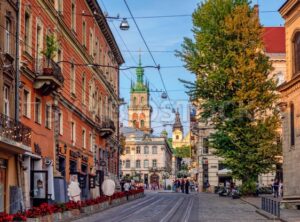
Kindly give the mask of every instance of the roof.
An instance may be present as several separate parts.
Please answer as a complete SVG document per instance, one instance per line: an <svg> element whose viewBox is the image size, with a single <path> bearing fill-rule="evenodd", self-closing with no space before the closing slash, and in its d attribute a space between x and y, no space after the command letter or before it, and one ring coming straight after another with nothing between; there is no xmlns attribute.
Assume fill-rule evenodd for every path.
<svg viewBox="0 0 300 222"><path fill-rule="evenodd" d="M286 53L285 40L285 28L283 27L264 27L263 30L263 40L265 47L265 52L268 53Z"/></svg>

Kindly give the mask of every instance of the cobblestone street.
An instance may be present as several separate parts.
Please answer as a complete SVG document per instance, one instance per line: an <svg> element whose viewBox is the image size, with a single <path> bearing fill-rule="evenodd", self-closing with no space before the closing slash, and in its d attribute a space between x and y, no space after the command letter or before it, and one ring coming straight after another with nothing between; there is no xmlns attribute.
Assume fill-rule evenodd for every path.
<svg viewBox="0 0 300 222"><path fill-rule="evenodd" d="M198 194L192 194L188 195L184 194L164 193L147 193L145 197L131 202L93 215L85 218L81 218L78 222L94 222L98 221L123 222L127 221L136 222L176 222L199 221L208 222L221 221L240 222L268 221L267 219L255 212L255 208L252 206L247 204L240 200L233 200L230 198L223 198L213 194L202 193Z"/></svg>

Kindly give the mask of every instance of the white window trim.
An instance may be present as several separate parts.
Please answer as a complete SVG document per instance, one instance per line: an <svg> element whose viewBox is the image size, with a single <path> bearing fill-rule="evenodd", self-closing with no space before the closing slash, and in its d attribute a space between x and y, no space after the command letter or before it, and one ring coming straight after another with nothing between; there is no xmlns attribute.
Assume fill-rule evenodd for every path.
<svg viewBox="0 0 300 222"><path fill-rule="evenodd" d="M4 38L4 52L9 53L10 53L11 49L10 47L11 41L11 33L9 32L12 32L12 22L9 18L5 18L5 23ZM7 24L9 25L7 31Z"/></svg>
<svg viewBox="0 0 300 222"><path fill-rule="evenodd" d="M37 96L35 96L34 101L34 120L36 123L41 124L42 122L42 101L41 97ZM37 118L36 115L36 99L39 99L40 101L39 111L39 115Z"/></svg>
<svg viewBox="0 0 300 222"><path fill-rule="evenodd" d="M52 127L52 118L51 114L52 112L52 108L50 103L46 103L45 106L45 127L49 129L53 128ZM49 116L49 126L47 126L47 123L46 125L47 121L46 117L47 115L46 116L47 111L47 107L49 106L50 108L49 113L50 111Z"/></svg>
<svg viewBox="0 0 300 222"><path fill-rule="evenodd" d="M62 118L60 119L59 120L59 130L60 128L59 132L60 130L59 134L62 135L63 135L63 113L61 110L59 114L61 115L57 118Z"/></svg>
<svg viewBox="0 0 300 222"><path fill-rule="evenodd" d="M82 143L84 144L82 146L85 150L86 148L86 129L84 128L82 128L82 132L83 136L82 141L83 139Z"/></svg>
<svg viewBox="0 0 300 222"><path fill-rule="evenodd" d="M3 113L9 117L10 115L10 88L8 86L4 85L3 88ZM5 108L7 104L7 113L5 113ZM6 89L7 91L7 99L6 96Z"/></svg>
<svg viewBox="0 0 300 222"><path fill-rule="evenodd" d="M70 90L71 94L77 95L76 94L76 70L75 65L71 65L70 72L71 70L70 76L71 76L70 81L71 85L70 83Z"/></svg>
<svg viewBox="0 0 300 222"><path fill-rule="evenodd" d="M71 119L71 142L74 147L76 143L76 122L72 120ZM72 123L74 123L74 130L72 126L73 124ZM74 139L72 136L72 132L74 135Z"/></svg>
<svg viewBox="0 0 300 222"><path fill-rule="evenodd" d="M22 110L23 108L23 116L24 116L30 119L31 117L31 93L30 89L26 88L24 88L23 93L23 103ZM25 99L24 96L24 92L25 90L28 94L28 99L26 102L24 99ZM27 116L25 113L24 107L24 103L27 103Z"/></svg>
<svg viewBox="0 0 300 222"><path fill-rule="evenodd" d="M90 151L93 152L93 145L94 147L93 140L93 134L91 133L89 134L90 142Z"/></svg>
<svg viewBox="0 0 300 222"><path fill-rule="evenodd" d="M31 48L32 44L32 13L27 9L25 10L24 23L24 28L25 26L24 35L24 40L25 48L24 52L25 51L30 55L32 55L32 46ZM27 39L28 37L28 41L27 43L25 42L26 28L26 18L25 20L26 14L30 15L29 16L29 21L28 34Z"/></svg>

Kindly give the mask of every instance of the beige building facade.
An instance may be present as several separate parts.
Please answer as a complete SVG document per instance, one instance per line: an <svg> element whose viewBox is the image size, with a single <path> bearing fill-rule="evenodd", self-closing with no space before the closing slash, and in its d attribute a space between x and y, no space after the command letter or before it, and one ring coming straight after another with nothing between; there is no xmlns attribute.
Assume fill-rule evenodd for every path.
<svg viewBox="0 0 300 222"><path fill-rule="evenodd" d="M281 94L281 99L280 108L282 112L283 138L283 174L284 192L283 202L287 203L287 207L293 207L300 203L300 182L299 171L300 163L299 161L300 153L299 149L300 145L300 130L299 126L300 108L299 104L300 96L300 88L299 90L300 82L300 19L299 15L300 5L298 0L287 0L279 11L285 20L286 59L287 63L287 67L285 77L285 82L278 87Z"/></svg>

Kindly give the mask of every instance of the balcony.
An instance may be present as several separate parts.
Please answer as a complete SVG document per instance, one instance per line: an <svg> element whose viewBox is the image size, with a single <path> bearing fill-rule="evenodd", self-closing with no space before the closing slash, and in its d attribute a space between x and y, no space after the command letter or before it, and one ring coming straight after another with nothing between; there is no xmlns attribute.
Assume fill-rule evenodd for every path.
<svg viewBox="0 0 300 222"><path fill-rule="evenodd" d="M110 136L115 132L116 128L113 120L112 120L108 117L102 117L102 118L99 129L100 133L100 135L104 138L106 138Z"/></svg>
<svg viewBox="0 0 300 222"><path fill-rule="evenodd" d="M28 127L3 114L0 114L0 147L6 149L10 151L14 151L18 153L21 153L25 151L32 151L30 150L31 142L31 128Z"/></svg>
<svg viewBox="0 0 300 222"><path fill-rule="evenodd" d="M57 63L52 60L50 60L46 62L44 58L37 58L35 64L36 76L34 84L34 88L38 90L43 94L41 95L48 95L52 92L55 91L63 85L64 79L63 75L62 75L60 66Z"/></svg>

